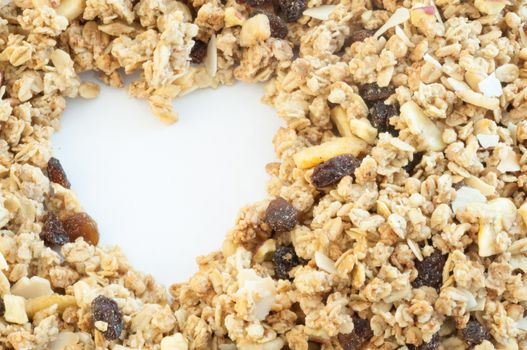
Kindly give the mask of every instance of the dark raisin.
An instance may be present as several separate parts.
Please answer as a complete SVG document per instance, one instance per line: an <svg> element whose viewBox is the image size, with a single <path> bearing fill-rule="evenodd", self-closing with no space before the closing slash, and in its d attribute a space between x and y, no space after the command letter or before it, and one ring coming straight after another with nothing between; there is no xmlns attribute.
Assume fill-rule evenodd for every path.
<svg viewBox="0 0 527 350"><path fill-rule="evenodd" d="M0 316L4 316L5 310L5 305L4 301L2 297L0 297Z"/></svg>
<svg viewBox="0 0 527 350"><path fill-rule="evenodd" d="M65 244L69 242L68 234L66 232L61 221L59 219L56 214L50 212L47 216L40 234L40 238L44 241L47 246L60 246Z"/></svg>
<svg viewBox="0 0 527 350"><path fill-rule="evenodd" d="M298 212L289 202L282 198L278 197L270 202L270 203L266 210L264 221L276 232L283 232L292 230L296 226L298 222Z"/></svg>
<svg viewBox="0 0 527 350"><path fill-rule="evenodd" d="M118 307L117 303L113 300L104 296L100 295L93 300L91 304L92 312L92 317L94 322L98 321L102 321L108 324L106 331L102 333L104 337L108 340L114 340L119 338L124 326L122 315Z"/></svg>
<svg viewBox="0 0 527 350"><path fill-rule="evenodd" d="M356 42L361 42L365 40L367 38L372 36L375 32L374 30L362 29L357 29L359 30L352 31L350 37L350 44Z"/></svg>
<svg viewBox="0 0 527 350"><path fill-rule="evenodd" d="M413 159L405 166L404 167L405 171L410 175L413 175L416 167L417 166L421 163L424 153L422 152L418 152L413 154Z"/></svg>
<svg viewBox="0 0 527 350"><path fill-rule="evenodd" d="M393 94L395 93L395 88L392 86L383 87L379 87L376 83L371 83L363 85L359 88L360 94L363 99L368 102L373 102L383 100L385 100Z"/></svg>
<svg viewBox="0 0 527 350"><path fill-rule="evenodd" d="M273 254L273 260L275 267L275 273L279 279L289 279L289 272L295 267L304 263L304 261L297 256L293 246L279 246Z"/></svg>
<svg viewBox="0 0 527 350"><path fill-rule="evenodd" d="M361 348L373 337L373 332L371 328L368 320L364 320L354 315L353 320L354 328L352 332L347 334L339 334L338 339L339 343L344 350L357 350Z"/></svg>
<svg viewBox="0 0 527 350"><path fill-rule="evenodd" d="M372 107L368 116L368 118L372 125L377 129L379 133L388 132L393 135L396 131L394 127L389 123L390 118L399 114L399 110L398 105L387 105L382 101L378 101L373 103Z"/></svg>
<svg viewBox="0 0 527 350"><path fill-rule="evenodd" d="M99 240L99 233L97 225L95 221L86 213L75 213L67 218L62 222L64 229L68 236L70 241L74 242L77 238L81 237L87 242L94 245L97 245Z"/></svg>
<svg viewBox="0 0 527 350"><path fill-rule="evenodd" d="M407 346L409 350L437 350L440 344L440 338L438 333L435 333L432 337L430 341L428 343L424 343L419 346L409 345L407 345Z"/></svg>
<svg viewBox="0 0 527 350"><path fill-rule="evenodd" d="M279 8L286 22L294 22L302 16L304 11L307 7L307 0L279 0Z"/></svg>
<svg viewBox="0 0 527 350"><path fill-rule="evenodd" d="M48 160L47 169L48 177L51 182L56 183L60 185L65 188L69 189L71 185L67 178L66 174L59 160L53 157Z"/></svg>
<svg viewBox="0 0 527 350"><path fill-rule="evenodd" d="M195 64L199 64L202 63L206 55L207 51L207 43L204 42L200 40L195 39L195 42L191 50L190 56L191 58L191 62Z"/></svg>
<svg viewBox="0 0 527 350"><path fill-rule="evenodd" d="M411 283L414 288L418 288L422 286L428 286L437 289L441 287L442 283L442 274L444 265L447 259L447 255L444 255L440 252L436 250L429 256L424 258L423 261L415 260L415 267L418 271L418 275L416 279Z"/></svg>
<svg viewBox="0 0 527 350"><path fill-rule="evenodd" d="M344 155L340 155L318 165L314 170L312 177L313 184L318 188L323 188L337 183L345 176L353 174L356 168L360 166L362 160L350 154L346 154Z"/></svg>
<svg viewBox="0 0 527 350"><path fill-rule="evenodd" d="M465 328L461 331L463 339L465 340L468 345L472 347L477 345L481 343L485 340L489 340L490 342L491 337L489 332L487 328L483 325L476 319L473 317L471 317L468 322Z"/></svg>
<svg viewBox="0 0 527 350"><path fill-rule="evenodd" d="M269 20L271 32L271 36L277 38L283 39L287 36L288 32L288 28L287 25L283 19L276 15L266 13L268 14L266 14Z"/></svg>

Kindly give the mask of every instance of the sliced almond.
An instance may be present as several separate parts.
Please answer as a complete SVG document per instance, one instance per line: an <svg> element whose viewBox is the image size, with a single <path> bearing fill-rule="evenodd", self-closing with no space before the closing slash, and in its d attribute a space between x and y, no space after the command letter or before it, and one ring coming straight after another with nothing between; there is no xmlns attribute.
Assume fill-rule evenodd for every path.
<svg viewBox="0 0 527 350"><path fill-rule="evenodd" d="M472 188L476 189L482 194L485 196L489 196L493 195L497 192L496 191L494 187L488 184L479 178L474 176L470 176L472 177L467 178L464 180L466 184Z"/></svg>
<svg viewBox="0 0 527 350"><path fill-rule="evenodd" d="M456 95L462 100L467 103L480 107L490 110L495 110L499 109L499 101L497 98L484 96L483 94L477 93L471 90L465 90L463 91L456 91Z"/></svg>
<svg viewBox="0 0 527 350"><path fill-rule="evenodd" d="M295 154L293 158L297 167L304 169L311 168L323 162L340 155L349 154L356 156L366 151L368 146L363 140L353 136L349 136L347 137L343 137L335 138L320 145L309 147L301 150Z"/></svg>
<svg viewBox="0 0 527 350"><path fill-rule="evenodd" d="M436 68L441 69L442 67L441 63L436 59L429 54L427 53L425 53L423 57L423 60L429 63L430 63L436 67Z"/></svg>
<svg viewBox="0 0 527 350"><path fill-rule="evenodd" d="M28 316L26 313L25 304L25 300L23 297L12 295L4 295L3 298L5 309L4 317L7 322L19 324L24 324L28 322Z"/></svg>
<svg viewBox="0 0 527 350"><path fill-rule="evenodd" d="M371 145L375 143L377 136L377 129L372 126L368 119L364 118L359 119L352 119L348 122L352 133L357 136Z"/></svg>
<svg viewBox="0 0 527 350"><path fill-rule="evenodd" d="M36 276L30 277L32 278L23 277L16 283L11 287L11 293L15 295L21 296L27 299L53 294L50 284L49 280Z"/></svg>
<svg viewBox="0 0 527 350"><path fill-rule="evenodd" d="M486 197L478 190L474 188L466 186L464 186L457 190L456 194L456 198L454 200L451 204L453 212L457 214L457 210L465 208L468 205L474 203L486 203Z"/></svg>
<svg viewBox="0 0 527 350"><path fill-rule="evenodd" d="M79 17L83 13L86 6L85 0L62 0L59 5L55 10L58 14L63 16L67 18L70 22Z"/></svg>
<svg viewBox="0 0 527 350"><path fill-rule="evenodd" d="M26 302L26 309L27 315L31 318L39 311L43 310L53 305L57 304L57 309L59 313L63 312L67 307L76 305L75 297L68 295L64 295L52 294L54 295L43 296L31 299Z"/></svg>
<svg viewBox="0 0 527 350"><path fill-rule="evenodd" d="M213 34L210 38L207 47L207 54L204 61L205 66L210 76L215 77L217 73L218 64L217 51L216 39L216 35Z"/></svg>
<svg viewBox="0 0 527 350"><path fill-rule="evenodd" d="M447 84L455 91L457 92L459 91L463 91L470 90L470 87L465 83L456 79L450 77L446 79Z"/></svg>
<svg viewBox="0 0 527 350"><path fill-rule="evenodd" d="M395 32L397 36L401 39L406 46L411 47L415 47L415 44L413 44L404 30L398 25L396 26L395 27Z"/></svg>
<svg viewBox="0 0 527 350"><path fill-rule="evenodd" d="M499 136L497 135L492 135L478 134L476 136L480 145L484 148L486 149L493 148L497 146L499 142Z"/></svg>
<svg viewBox="0 0 527 350"><path fill-rule="evenodd" d="M250 18L243 23L239 38L239 42L242 47L248 47L254 45L259 42L267 40L271 36L269 19L266 15L262 14L258 14L255 16Z"/></svg>
<svg viewBox="0 0 527 350"><path fill-rule="evenodd" d="M318 267L322 270L327 272L331 274L333 274L337 272L335 265L335 262L333 261L323 253L317 251L316 253L315 251L315 262L317 266Z"/></svg>
<svg viewBox="0 0 527 350"><path fill-rule="evenodd" d="M331 111L330 115L333 122L337 128L338 131L341 136L351 136L353 135L350 128L349 119L344 109L340 106L335 106Z"/></svg>
<svg viewBox="0 0 527 350"><path fill-rule="evenodd" d="M267 257L276 251L276 241L273 239L268 239L258 248L253 257L254 262L259 263L261 263L266 260Z"/></svg>
<svg viewBox="0 0 527 350"><path fill-rule="evenodd" d="M446 146L442 139L441 130L427 117L416 103L412 101L408 101L400 107L401 118L407 125L412 134L419 135L423 141L424 149L419 149L419 151L429 150L434 151L442 151Z"/></svg>
<svg viewBox="0 0 527 350"><path fill-rule="evenodd" d="M497 167L498 170L503 173L520 171L521 169L518 159L517 155L511 147L508 147L501 159L500 163Z"/></svg>
<svg viewBox="0 0 527 350"><path fill-rule="evenodd" d="M327 20L331 14L335 10L337 6L335 5L322 5L317 7L306 9L303 13L303 15L311 17L316 19L323 20Z"/></svg>
<svg viewBox="0 0 527 350"><path fill-rule="evenodd" d="M407 239L407 243L410 249L418 260L422 262L424 258L421 251L419 247L413 240L409 239Z"/></svg>
<svg viewBox="0 0 527 350"><path fill-rule="evenodd" d="M403 7L401 7L396 10L384 25L379 28L375 34L372 36L376 39L378 38L391 28L401 24L405 22L410 19L410 12L407 8Z"/></svg>
<svg viewBox="0 0 527 350"><path fill-rule="evenodd" d="M7 270L9 268L4 256L0 251L0 271Z"/></svg>

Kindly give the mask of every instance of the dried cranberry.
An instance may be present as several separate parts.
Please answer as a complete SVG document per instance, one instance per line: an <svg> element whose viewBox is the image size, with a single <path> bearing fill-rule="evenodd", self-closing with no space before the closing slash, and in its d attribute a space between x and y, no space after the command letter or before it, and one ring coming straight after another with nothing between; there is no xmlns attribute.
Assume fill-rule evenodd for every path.
<svg viewBox="0 0 527 350"><path fill-rule="evenodd" d="M47 216L40 234L40 238L44 241L47 246L60 246L65 244L69 242L68 234L66 232L61 221L59 219L55 213L50 212Z"/></svg>
<svg viewBox="0 0 527 350"><path fill-rule="evenodd" d="M53 157L48 160L47 169L48 177L51 182L56 183L60 185L65 188L69 189L71 185L67 178L66 174L59 160Z"/></svg>
<svg viewBox="0 0 527 350"><path fill-rule="evenodd" d="M398 105L387 105L382 101L378 101L373 103L372 107L368 116L368 120L371 122L372 126L376 128L379 133L388 132L393 135L396 131L394 127L389 123L391 117L399 115L399 110Z"/></svg>
<svg viewBox="0 0 527 350"><path fill-rule="evenodd" d="M276 250L273 255L273 260L275 267L275 273L279 279L289 279L289 272L295 267L304 263L304 261L297 256L293 246L279 246Z"/></svg>
<svg viewBox="0 0 527 350"><path fill-rule="evenodd" d="M414 288L418 288L422 286L428 286L437 289L441 287L442 283L442 276L443 268L447 260L447 256L436 250L430 256L426 257L421 261L415 260L415 267L418 271L418 275L416 279L411 283Z"/></svg>
<svg viewBox="0 0 527 350"><path fill-rule="evenodd" d="M207 43L197 39L195 39L195 42L190 54L191 62L195 64L199 64L202 63L207 53Z"/></svg>
<svg viewBox="0 0 527 350"><path fill-rule="evenodd" d="M286 22L294 22L298 20L302 16L304 11L307 7L307 0L279 0L279 8Z"/></svg>
<svg viewBox="0 0 527 350"><path fill-rule="evenodd" d="M410 175L413 175L414 172L416 167L421 163L424 153L422 152L418 152L413 154L413 159L405 166L404 167L405 171Z"/></svg>
<svg viewBox="0 0 527 350"><path fill-rule="evenodd" d="M354 315L353 320L354 328L352 332L347 334L339 334L338 339L339 343L344 350L357 350L363 347L373 336L373 332L371 328L368 320L364 320Z"/></svg>
<svg viewBox="0 0 527 350"><path fill-rule="evenodd" d="M283 19L273 14L268 14L269 13L266 14L269 20L271 32L271 36L277 38L283 39L287 36L288 32L288 28L287 25Z"/></svg>
<svg viewBox="0 0 527 350"><path fill-rule="evenodd" d="M313 184L318 188L323 188L334 184L340 181L345 176L353 174L356 168L360 166L362 160L350 154L346 154L344 155L340 155L318 165L314 170L312 177Z"/></svg>
<svg viewBox="0 0 527 350"><path fill-rule="evenodd" d="M99 240L99 233L97 225L95 221L86 213L75 213L67 218L62 222L64 229L68 236L70 241L74 241L78 238L81 237L87 242L94 245L97 245Z"/></svg>
<svg viewBox="0 0 527 350"><path fill-rule="evenodd" d="M356 42L361 42L365 40L367 38L372 36L375 32L374 30L362 29L357 29L359 30L352 31L350 35L350 44Z"/></svg>
<svg viewBox="0 0 527 350"><path fill-rule="evenodd" d="M289 202L282 198L278 197L270 202L269 206L267 207L265 215L264 220L275 232L283 232L292 230L296 226L298 222L298 212Z"/></svg>
<svg viewBox="0 0 527 350"><path fill-rule="evenodd" d="M477 345L481 343L486 340L490 340L491 338L490 334L487 328L483 325L476 319L473 317L471 317L468 322L465 328L461 332L463 338L468 345L472 347Z"/></svg>
<svg viewBox="0 0 527 350"><path fill-rule="evenodd" d="M119 338L124 326L122 315L116 302L111 299L101 295L99 295L93 300L91 304L92 312L92 317L94 322L98 321L102 321L107 323L107 330L101 334L108 340L114 340Z"/></svg>
<svg viewBox="0 0 527 350"><path fill-rule="evenodd" d="M437 350L440 344L440 338L438 333L435 333L429 342L421 344L420 346L408 345L407 346L409 350Z"/></svg>
<svg viewBox="0 0 527 350"><path fill-rule="evenodd" d="M379 87L376 83L371 83L363 85L359 88L360 94L363 99L368 102L373 102L383 100L385 100L393 94L395 93L395 88L392 86L383 87Z"/></svg>

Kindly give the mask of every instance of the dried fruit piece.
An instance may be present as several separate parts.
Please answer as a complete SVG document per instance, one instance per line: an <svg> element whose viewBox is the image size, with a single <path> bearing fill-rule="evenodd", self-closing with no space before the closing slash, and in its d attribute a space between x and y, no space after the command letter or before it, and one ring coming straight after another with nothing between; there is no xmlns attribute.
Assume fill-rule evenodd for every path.
<svg viewBox="0 0 527 350"><path fill-rule="evenodd" d="M51 295L42 296L38 297L27 300L26 305L26 312L31 319L37 312L45 309L53 305L57 305L57 312L61 313L68 307L76 305L76 300L74 296L68 295L62 295L55 294Z"/></svg>
<svg viewBox="0 0 527 350"><path fill-rule="evenodd" d="M107 340L114 340L119 338L124 326L122 315L116 302L111 299L101 295L99 295L93 300L91 305L92 311L92 317L94 322L98 321L107 322L107 330L102 333Z"/></svg>
<svg viewBox="0 0 527 350"><path fill-rule="evenodd" d="M243 47L248 47L254 45L259 42L267 40L271 35L270 23L268 17L263 14L257 14L244 22L241 29L239 39L239 44Z"/></svg>
<svg viewBox="0 0 527 350"><path fill-rule="evenodd" d="M255 7L264 6L271 2L268 0L246 0L247 5L252 6L250 7Z"/></svg>
<svg viewBox="0 0 527 350"><path fill-rule="evenodd" d="M463 338L469 346L474 346L479 344L486 340L491 340L490 334L485 326L482 325L478 320L473 317L471 317L468 322L465 328L461 332Z"/></svg>
<svg viewBox="0 0 527 350"><path fill-rule="evenodd" d="M443 268L448 257L449 256L441 254L441 252L436 250L430 256L426 257L421 261L415 261L415 267L418 271L418 275L416 279L411 283L414 288L418 288L422 286L428 286L437 289L441 287L442 283L442 276Z"/></svg>
<svg viewBox="0 0 527 350"><path fill-rule="evenodd" d="M69 239L61 221L60 221L55 213L49 212L46 218L44 225L40 234L40 238L44 241L47 246L60 246L65 244L69 242Z"/></svg>
<svg viewBox="0 0 527 350"><path fill-rule="evenodd" d="M53 157L48 160L47 169L48 177L51 182L56 183L64 187L69 189L71 185L67 178L66 174L59 160Z"/></svg>
<svg viewBox="0 0 527 350"><path fill-rule="evenodd" d="M356 168L360 166L362 160L350 154L338 156L318 165L314 170L312 177L313 184L318 188L323 188L337 183L345 176L353 174Z"/></svg>
<svg viewBox="0 0 527 350"><path fill-rule="evenodd" d="M344 350L357 350L363 347L373 336L373 332L371 328L368 320L363 320L357 316L353 316L353 320L354 328L352 332L347 334L339 334L338 339L339 343Z"/></svg>
<svg viewBox="0 0 527 350"><path fill-rule="evenodd" d="M373 102L383 100L385 100L393 94L395 93L395 89L393 86L381 87L375 83L372 83L363 85L359 88L360 94L363 99L368 102Z"/></svg>
<svg viewBox="0 0 527 350"><path fill-rule="evenodd" d="M266 14L269 20L269 23L271 31L271 36L277 38L283 39L287 36L288 32L288 28L287 25L283 19L273 14Z"/></svg>
<svg viewBox="0 0 527 350"><path fill-rule="evenodd" d="M349 44L356 42L361 42L365 40L367 38L372 37L375 32L374 30L362 29L357 29L359 30L352 31L350 35L351 43Z"/></svg>
<svg viewBox="0 0 527 350"><path fill-rule="evenodd" d="M307 0L279 0L279 8L284 17L286 22L294 22L300 18L303 14L307 7Z"/></svg>
<svg viewBox="0 0 527 350"><path fill-rule="evenodd" d="M407 345L408 349L411 350L434 350L438 349L440 344L440 340L439 333L435 333L432 337L430 341L428 343L424 343L419 346L409 345Z"/></svg>
<svg viewBox="0 0 527 350"><path fill-rule="evenodd" d="M273 261L275 265L275 273L279 279L289 279L289 272L295 267L304 263L304 261L298 257L293 246L279 246L276 250L273 255Z"/></svg>
<svg viewBox="0 0 527 350"><path fill-rule="evenodd" d="M276 232L283 232L292 230L298 223L298 212L294 206L284 199L279 197L270 202L266 210L264 221Z"/></svg>
<svg viewBox="0 0 527 350"><path fill-rule="evenodd" d="M405 171L410 175L413 175L414 171L416 166L420 164L424 154L423 152L418 152L413 155L413 159L405 166L404 167Z"/></svg>
<svg viewBox="0 0 527 350"><path fill-rule="evenodd" d="M97 225L95 221L86 213L82 212L83 213L76 213L72 215L65 219L62 223L65 230L68 236L70 241L74 242L77 238L81 237L87 242L94 245L97 245L99 241L99 233Z"/></svg>
<svg viewBox="0 0 527 350"><path fill-rule="evenodd" d="M387 105L382 101L378 101L373 104L367 119L371 121L372 126L377 129L379 133L388 132L393 135L397 135L397 131L389 122L390 118L399 114L399 110L398 105Z"/></svg>
<svg viewBox="0 0 527 350"><path fill-rule="evenodd" d="M207 43L197 39L195 39L195 41L194 45L191 50L190 54L191 62L195 64L199 64L202 63L207 53Z"/></svg>

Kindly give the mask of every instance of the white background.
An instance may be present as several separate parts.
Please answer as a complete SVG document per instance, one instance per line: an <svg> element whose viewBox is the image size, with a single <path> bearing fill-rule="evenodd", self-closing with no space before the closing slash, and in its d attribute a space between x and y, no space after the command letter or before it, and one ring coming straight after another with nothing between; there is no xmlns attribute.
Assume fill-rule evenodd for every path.
<svg viewBox="0 0 527 350"><path fill-rule="evenodd" d="M125 90L102 87L100 96L94 100L69 100L62 121L62 128L53 138L55 155L61 162L85 210L98 222L102 244L119 244L136 269L152 274L161 282L167 284L185 281L196 270L195 257L220 249L225 234L233 225L239 209L244 205L264 198L268 176L265 172L264 165L275 159L272 138L281 122L272 108L261 103L263 86L238 84L232 87L221 87L217 90L202 90L176 100L175 106L181 118L177 123L167 126L153 116L146 102L129 97Z"/></svg>

